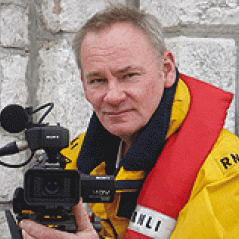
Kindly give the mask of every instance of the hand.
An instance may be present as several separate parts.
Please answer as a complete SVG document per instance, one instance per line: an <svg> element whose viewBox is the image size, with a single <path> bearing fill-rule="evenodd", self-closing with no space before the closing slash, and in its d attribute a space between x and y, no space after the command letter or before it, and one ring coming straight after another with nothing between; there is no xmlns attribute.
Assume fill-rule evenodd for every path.
<svg viewBox="0 0 239 239"><path fill-rule="evenodd" d="M74 207L73 206L73 211L78 228L78 231L75 233L69 233L49 228L43 225L37 223L30 220L24 220L20 222L20 226L22 229L23 233L23 239L77 239L99 239L98 235L92 226L86 211L81 201L80 200L79 204Z"/></svg>

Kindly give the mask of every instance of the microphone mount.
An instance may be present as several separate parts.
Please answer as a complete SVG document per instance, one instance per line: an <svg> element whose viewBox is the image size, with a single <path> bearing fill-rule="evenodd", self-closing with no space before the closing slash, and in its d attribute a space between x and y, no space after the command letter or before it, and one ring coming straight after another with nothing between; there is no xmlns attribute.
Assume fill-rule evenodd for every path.
<svg viewBox="0 0 239 239"><path fill-rule="evenodd" d="M43 149L49 152L49 147L54 154L56 154L63 148L68 146L69 138L69 131L59 126L49 126L49 124L44 124L42 123L46 116L50 113L54 106L54 103L48 103L41 106L34 110L33 111L33 107L28 107L24 109L18 105L10 105L4 108L1 113L0 117L6 131L12 133L21 132L18 130L25 130L25 134L26 142L12 142L6 145L0 149L0 156L11 155L19 152L28 148L31 150L31 154L29 158L24 162L20 164L10 164L0 161L0 165L11 168L19 168L24 166L29 163L32 159L36 150ZM44 113L37 123L33 123L33 119L32 115L38 112L48 107L47 111ZM20 120L20 126L17 125L16 128L8 127L12 124L17 124L16 119ZM10 118L10 124L6 119Z"/></svg>

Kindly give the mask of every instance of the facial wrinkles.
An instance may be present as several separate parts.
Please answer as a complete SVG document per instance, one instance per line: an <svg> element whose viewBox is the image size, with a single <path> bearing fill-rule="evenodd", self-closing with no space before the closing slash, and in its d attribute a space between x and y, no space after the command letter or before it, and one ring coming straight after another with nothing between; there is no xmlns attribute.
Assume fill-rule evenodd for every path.
<svg viewBox="0 0 239 239"><path fill-rule="evenodd" d="M124 63L126 62L124 61L130 60L133 53L138 51L138 42L134 41L130 36L130 34L128 37L129 41L124 41L116 36L115 36L113 40L112 37L107 35L101 35L93 34L93 36L89 37L87 40L87 47L89 51L87 53L87 61L90 62L92 61L97 62L107 63L109 66L112 61L113 61L120 64L121 58ZM145 52L147 52L151 51L151 45L147 45L149 46L146 46ZM144 59L145 55L139 59L133 59L135 60L142 61L142 59L146 62ZM130 47L126 46L130 43ZM99 38L103 36L105 37L101 38ZM93 47L96 45L98 47Z"/></svg>
<svg viewBox="0 0 239 239"><path fill-rule="evenodd" d="M90 53L87 58L87 62L94 64L94 63L105 64L106 67L112 69L113 71L117 71L118 69L116 68L122 68L126 67L129 63L130 62L131 64L130 58L131 54L130 51L129 51L122 47L122 48L115 49L113 48L96 48L92 49ZM92 69L89 64L90 71ZM94 65L94 67L96 66L97 68L97 65ZM100 65L101 67L102 69L102 65ZM100 69L98 70L103 70L101 69Z"/></svg>
<svg viewBox="0 0 239 239"><path fill-rule="evenodd" d="M87 99L92 105L103 126L111 133L120 137L124 140L128 137L127 141L132 141L137 133L148 121L157 107L160 101L164 85L163 75L159 74L162 67L159 67L155 52L152 50L152 46L144 36L131 25L130 28L123 23L115 25L107 31L103 31L99 34L93 33L88 35L82 45L81 58L82 56L82 65L86 76L92 73L98 73L89 80L97 80L96 84L91 85L86 83L84 88ZM126 80L118 80L126 74L119 71L128 67L138 68L140 73L137 76L132 78L127 76ZM112 90L107 101L104 97L110 86ZM129 112L120 112L125 110L129 110Z"/></svg>
<svg viewBox="0 0 239 239"><path fill-rule="evenodd" d="M132 64L132 57L131 49L134 50L134 47L130 49L125 49L124 47L120 47L116 46L110 47L104 45L103 47L92 47L90 48L91 50L88 56L87 62L93 63L94 67L95 68L91 71L98 73L104 77L109 78L113 76L115 77L114 73L118 70L122 69L127 66L137 67L137 58L136 58ZM149 68L154 67L155 62L153 58L151 57L146 57L142 59L142 56L138 58L139 62L139 66L142 68L142 72L145 67ZM104 103L102 106L103 108L106 107L122 108L124 106L121 106L123 102L121 102L120 106L118 105L112 105ZM154 88L153 87L152 85L147 85L148 91L149 92L150 92L150 88ZM97 64L94 64L98 62L99 64L99 68L97 68ZM90 63L87 68L91 69ZM140 87L139 91L143 90ZM145 50L148 51L148 49ZM146 56L148 56L147 53ZM126 62L128 61L129 63ZM134 64L133 66L131 65Z"/></svg>
<svg viewBox="0 0 239 239"><path fill-rule="evenodd" d="M153 51L150 43L143 49L143 53L141 52L140 56L134 55L134 52L138 52L138 42L132 40L131 43L133 42L130 47L127 48L127 42L120 40L116 37L116 39L113 39L114 37L106 35L100 35L105 37L101 38L94 34L94 38L93 36L87 40L88 49L87 56L86 54L88 64L82 68L88 68L85 72L91 72L93 71L98 73L103 74L107 71L113 73L117 70L133 64L137 66L137 64L145 68L149 69L154 67L155 62L154 60L156 56L154 52L151 54L146 54ZM94 66L92 69L91 62ZM92 46L97 45L97 48ZM126 30L124 34L127 34ZM131 59L133 55L133 60Z"/></svg>

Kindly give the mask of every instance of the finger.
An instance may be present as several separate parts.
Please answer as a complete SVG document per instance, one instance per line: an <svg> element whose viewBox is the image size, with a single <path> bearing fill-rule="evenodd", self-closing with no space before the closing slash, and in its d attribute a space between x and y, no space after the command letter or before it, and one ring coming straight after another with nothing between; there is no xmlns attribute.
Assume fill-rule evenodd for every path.
<svg viewBox="0 0 239 239"><path fill-rule="evenodd" d="M19 223L20 227L26 232L26 236L22 238L27 239L57 239L71 239L75 238L74 234L68 234L68 233L52 229L45 226L37 223L33 221L29 220L24 220Z"/></svg>
<svg viewBox="0 0 239 239"><path fill-rule="evenodd" d="M97 233L94 229L89 229L91 230L80 231L76 233L77 239L99 239L99 235Z"/></svg>
<svg viewBox="0 0 239 239"><path fill-rule="evenodd" d="M88 215L85 209L81 200L80 201L72 210L75 216L76 223L78 228L78 231L90 230L93 229L93 228Z"/></svg>
<svg viewBox="0 0 239 239"><path fill-rule="evenodd" d="M28 235L25 231L26 230L22 230L22 233L23 239L34 239L34 238Z"/></svg>

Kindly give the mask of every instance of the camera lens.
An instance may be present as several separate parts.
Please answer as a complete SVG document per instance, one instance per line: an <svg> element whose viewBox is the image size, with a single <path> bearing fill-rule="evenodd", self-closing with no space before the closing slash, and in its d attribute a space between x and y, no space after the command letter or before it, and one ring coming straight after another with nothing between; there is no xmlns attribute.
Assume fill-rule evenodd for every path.
<svg viewBox="0 0 239 239"><path fill-rule="evenodd" d="M60 189L59 183L56 181L47 181L44 186L44 188L45 192L51 195L54 195L58 193Z"/></svg>

